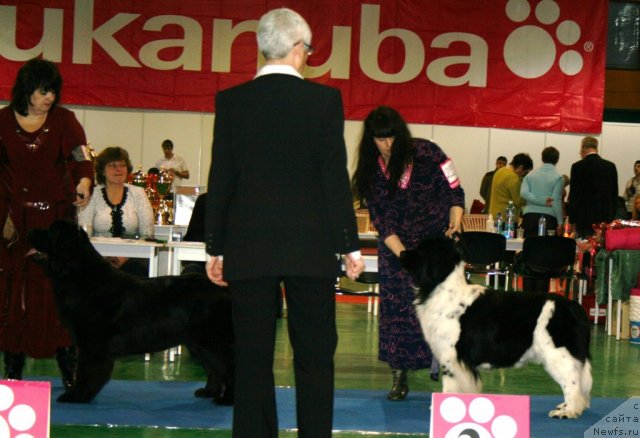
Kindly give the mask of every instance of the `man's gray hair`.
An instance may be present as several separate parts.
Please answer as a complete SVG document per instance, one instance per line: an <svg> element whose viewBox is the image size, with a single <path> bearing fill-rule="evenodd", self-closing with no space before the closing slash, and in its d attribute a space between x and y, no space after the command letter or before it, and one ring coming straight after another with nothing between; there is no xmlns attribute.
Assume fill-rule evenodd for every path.
<svg viewBox="0 0 640 438"><path fill-rule="evenodd" d="M286 8L278 8L270 11L263 15L258 23L257 36L258 48L266 60L273 60L285 58L292 49L296 43L303 42L307 44L311 43L312 34L309 26L303 17L293 10Z"/></svg>

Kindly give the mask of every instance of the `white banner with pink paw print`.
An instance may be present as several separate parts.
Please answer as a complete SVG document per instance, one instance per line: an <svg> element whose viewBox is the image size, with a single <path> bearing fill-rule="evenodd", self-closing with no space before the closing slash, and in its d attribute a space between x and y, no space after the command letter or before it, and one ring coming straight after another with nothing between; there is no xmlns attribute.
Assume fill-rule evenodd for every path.
<svg viewBox="0 0 640 438"><path fill-rule="evenodd" d="M511 395L433 393L432 400L430 437L435 438L473 437L480 438L518 438L530 436L530 396Z"/></svg>

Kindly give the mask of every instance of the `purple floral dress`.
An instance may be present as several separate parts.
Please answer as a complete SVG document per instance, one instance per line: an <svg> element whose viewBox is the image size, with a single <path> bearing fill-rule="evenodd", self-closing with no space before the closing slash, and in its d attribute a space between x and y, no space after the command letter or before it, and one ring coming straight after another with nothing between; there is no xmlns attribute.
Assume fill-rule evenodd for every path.
<svg viewBox="0 0 640 438"><path fill-rule="evenodd" d="M388 183L382 169L378 167L371 192L367 201L372 221L379 233L378 264L380 279L379 360L387 362L394 369L417 369L428 368L431 364L432 354L425 341L413 307L415 294L412 288L410 276L401 268L399 260L383 242L389 235L396 234L408 250L414 248L427 235L442 235L449 222L449 211L452 206L464 206L464 193L446 155L435 143L422 139L413 139L415 154L413 168L406 188L399 187L392 199L388 197Z"/></svg>

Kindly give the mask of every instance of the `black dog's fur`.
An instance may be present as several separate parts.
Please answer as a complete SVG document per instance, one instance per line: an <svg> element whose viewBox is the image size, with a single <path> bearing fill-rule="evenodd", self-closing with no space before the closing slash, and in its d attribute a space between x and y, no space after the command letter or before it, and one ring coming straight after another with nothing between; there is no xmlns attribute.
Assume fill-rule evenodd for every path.
<svg viewBox="0 0 640 438"><path fill-rule="evenodd" d="M478 369L484 366L500 368L516 366L529 362L541 363L553 379L561 386L566 401L550 412L549 416L563 418L576 418L589 406L592 381L589 350L590 326L587 316L580 305L555 294L541 293L503 292L466 283L461 255L450 238L424 240L417 249L403 252L400 259L403 267L413 275L417 291L415 309L425 337L443 368L443 392L478 393L481 388Z"/></svg>
<svg viewBox="0 0 640 438"><path fill-rule="evenodd" d="M200 360L207 374L206 386L197 390L195 396L212 397L217 404L233 404L233 332L230 295L226 289L213 285L205 275L170 276L145 279L138 278L115 269L96 251L85 232L74 224L66 221L56 221L47 229L32 230L28 237L34 260L44 268L53 282L57 310L62 323L70 333L78 352L76 383L58 398L59 402L85 403L91 401L109 380L116 358L124 355L157 352L183 343Z"/></svg>

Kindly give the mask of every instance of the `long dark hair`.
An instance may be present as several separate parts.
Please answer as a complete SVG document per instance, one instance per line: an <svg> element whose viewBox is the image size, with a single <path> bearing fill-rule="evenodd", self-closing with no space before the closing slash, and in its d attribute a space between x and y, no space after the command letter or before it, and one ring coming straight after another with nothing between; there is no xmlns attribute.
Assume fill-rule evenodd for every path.
<svg viewBox="0 0 640 438"><path fill-rule="evenodd" d="M62 85L62 78L57 67L53 62L41 59L35 58L28 61L19 69L12 91L12 100L10 106L19 114L23 116L27 116L31 96L35 90L52 91L55 95L55 99L51 109L59 102Z"/></svg>
<svg viewBox="0 0 640 438"><path fill-rule="evenodd" d="M391 107L381 106L371 112L364 121L364 132L358 148L358 161L356 170L352 179L353 192L360 200L366 199L372 189L373 179L378 167L378 158L380 154L373 138L380 138L395 137L391 149L391 155L387 168L390 176L389 183L390 196L394 194L398 186L399 181L407 165L412 162L414 153L411 134L406 123L398 112Z"/></svg>

